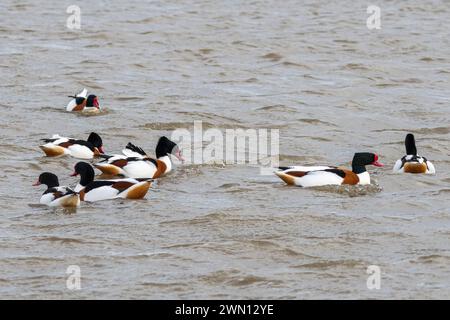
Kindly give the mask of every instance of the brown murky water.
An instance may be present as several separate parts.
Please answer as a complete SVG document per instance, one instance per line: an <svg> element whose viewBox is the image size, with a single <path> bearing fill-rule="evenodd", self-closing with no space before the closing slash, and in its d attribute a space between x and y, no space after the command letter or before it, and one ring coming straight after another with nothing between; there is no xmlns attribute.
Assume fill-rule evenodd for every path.
<svg viewBox="0 0 450 320"><path fill-rule="evenodd" d="M367 30L366 2L344 1L334 4L327 1L151 1L78 2L82 12L82 30L70 31L66 27L68 1L5 1L0 2L0 164L1 168L0 261L0 294L1 298L283 298L450 298L450 159L449 127L450 95L450 5L448 1L380 1L382 30ZM66 185L77 182L68 176L76 159L45 159L38 148L39 139L55 133L84 138L91 130L101 133L108 152L118 152L129 140L151 151L160 135L169 135L173 129L191 126L196 119L218 128L280 128L280 158L282 164L348 164L355 151L377 151L386 168L370 168L375 185L362 190L341 188L305 189L287 187L274 176L261 176L257 167L244 165L179 165L174 173L159 182L143 201L113 201L82 205L75 213L39 206L38 201L43 190L30 187L41 171L54 171ZM391 174L392 165L404 152L403 140L406 132L415 132L420 153L434 161L437 176L400 176ZM97 117L83 117L63 112L69 95L85 87L96 93L109 112ZM82 273L82 290L73 291L66 289L67 266L79 265ZM366 267L377 264L381 269L381 290L366 289Z"/></svg>

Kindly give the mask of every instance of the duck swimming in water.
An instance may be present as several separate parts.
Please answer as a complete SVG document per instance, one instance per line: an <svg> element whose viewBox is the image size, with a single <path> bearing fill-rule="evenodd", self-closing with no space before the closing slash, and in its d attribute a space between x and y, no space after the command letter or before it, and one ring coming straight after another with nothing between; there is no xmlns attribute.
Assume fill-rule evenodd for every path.
<svg viewBox="0 0 450 320"><path fill-rule="evenodd" d="M76 176L80 175L81 178L74 190L79 193L81 201L94 202L104 200L121 198L132 199L143 199L150 187L152 180L139 181L135 179L128 178L126 179L104 180L94 180L95 172L91 165L85 162L78 162L74 168L74 173L70 176Z"/></svg>
<svg viewBox="0 0 450 320"><path fill-rule="evenodd" d="M42 184L46 185L47 187L46 191L43 194L40 199L40 204L51 206L76 207L80 205L80 200L79 195L75 191L68 187L63 186L59 186L58 178L55 174L48 172L43 172L39 177L36 183L33 184L33 186L38 186Z"/></svg>
<svg viewBox="0 0 450 320"><path fill-rule="evenodd" d="M48 157L54 157L66 155L70 155L73 157L81 159L91 159L95 156L99 156L100 154L104 153L103 144L101 137L97 133L93 132L88 137L87 141L83 140L78 140L57 135L53 135L52 138L42 139L46 143L40 147Z"/></svg>
<svg viewBox="0 0 450 320"><path fill-rule="evenodd" d="M383 166L378 160L378 155L373 153L355 153L352 162L352 170L345 169L331 166L301 166L279 167L280 171L276 171L275 174L280 177L283 181L289 185L295 185L303 187L312 187L328 185L338 185L345 184L354 185L359 184L363 185L370 184L370 176L365 167L366 165Z"/></svg>
<svg viewBox="0 0 450 320"><path fill-rule="evenodd" d="M397 160L394 166L393 171L395 173L414 173L435 174L436 172L434 165L426 158L418 155L416 146L415 142L415 138L413 134L409 133L405 139L406 154L401 159Z"/></svg>
<svg viewBox="0 0 450 320"><path fill-rule="evenodd" d="M101 108L97 96L92 94L88 96L88 91L84 88L81 92L73 96L68 97L73 98L66 107L66 111L72 112L95 113L100 112Z"/></svg>
<svg viewBox="0 0 450 320"><path fill-rule="evenodd" d="M163 176L170 172L173 166L170 156L173 155L183 163L184 159L181 154L181 151L177 144L164 136L159 139L156 148L156 159L152 158L145 153L141 148L129 143L128 144L123 151L123 155L111 155L113 156L102 155L102 157L106 159L93 165L105 174L112 175L121 175L133 178L158 178Z"/></svg>

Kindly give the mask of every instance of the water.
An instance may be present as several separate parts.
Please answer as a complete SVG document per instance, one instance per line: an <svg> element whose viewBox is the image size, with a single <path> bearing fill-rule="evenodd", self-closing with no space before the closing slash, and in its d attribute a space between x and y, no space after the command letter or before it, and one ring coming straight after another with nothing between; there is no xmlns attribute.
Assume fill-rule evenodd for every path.
<svg viewBox="0 0 450 320"><path fill-rule="evenodd" d="M82 12L82 30L70 31L66 27L68 1L5 1L0 3L0 132L1 200L0 229L0 294L2 298L58 299L63 298L278 298L283 299L298 298L450 298L449 136L450 10L447 1L377 1L382 10L382 30L366 29L366 3L343 1L335 4L328 1L195 1L130 1L78 2ZM119 152L129 140L152 152L159 135L169 135L175 128L191 128L195 119L217 128L280 128L280 164L325 164L348 165L355 151L376 151L387 167L370 169L374 185L367 188L334 188L304 189L287 187L276 176L261 176L257 167L244 165L182 165L156 185L143 201L114 201L83 205L74 212L37 206L42 189L30 187L42 171L56 172L63 184L75 184L77 179L69 177L76 159L48 159L38 150L39 140L54 133L84 138L92 131L102 134L107 152ZM437 176L392 175L390 171L396 159L404 154L403 140L407 132L415 133L419 152L435 162ZM87 118L64 112L68 96L85 87L97 94L107 113ZM67 266L79 265L82 273L81 291L66 289ZM378 265L382 270L380 290L367 290L367 266Z"/></svg>

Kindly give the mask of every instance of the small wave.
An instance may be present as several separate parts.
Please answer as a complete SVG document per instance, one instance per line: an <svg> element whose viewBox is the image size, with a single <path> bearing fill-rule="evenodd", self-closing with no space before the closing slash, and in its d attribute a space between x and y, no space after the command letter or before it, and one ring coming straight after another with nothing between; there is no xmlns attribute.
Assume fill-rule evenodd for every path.
<svg viewBox="0 0 450 320"><path fill-rule="evenodd" d="M153 123L147 123L143 125L140 125L139 128L149 129L153 130L170 131L183 128L190 128L194 125L193 124L192 122L170 122L164 123L157 122ZM202 127L205 128L213 128L216 126L211 123L207 122L202 122Z"/></svg>
<svg viewBox="0 0 450 320"><path fill-rule="evenodd" d="M8 105L0 103L0 108L8 109L9 110L15 108L11 105Z"/></svg>
<svg viewBox="0 0 450 320"><path fill-rule="evenodd" d="M373 130L373 132L411 132L417 134L429 135L432 134L446 134L450 133L450 127L435 127L433 128L429 128L409 129L381 129Z"/></svg>
<svg viewBox="0 0 450 320"><path fill-rule="evenodd" d="M193 175L197 175L195 176L202 174L202 168L206 167L204 166L206 165L186 164L182 166L177 168L177 179L178 179L180 175L190 176ZM212 165L210 163L209 167L222 167L224 166Z"/></svg>
<svg viewBox="0 0 450 320"><path fill-rule="evenodd" d="M397 87L401 85L397 83L379 83L374 86L382 88L393 87Z"/></svg>
<svg viewBox="0 0 450 320"><path fill-rule="evenodd" d="M215 50L207 48L202 48L204 49L199 49L199 52L202 54L209 54L213 52Z"/></svg>
<svg viewBox="0 0 450 320"><path fill-rule="evenodd" d="M369 68L362 64L356 63L348 63L350 64L346 64L342 69L355 70L370 70Z"/></svg>
<svg viewBox="0 0 450 320"><path fill-rule="evenodd" d="M221 270L213 272L205 276L201 277L201 280L208 283L217 284L226 284L237 287L247 286L255 284L264 283L279 284L283 283L279 280L273 280L269 278L248 274L243 275L239 270L233 269L228 270Z"/></svg>
<svg viewBox="0 0 450 320"><path fill-rule="evenodd" d="M104 108L104 107L99 111L94 113L86 112L69 112L79 117L91 117L104 116L109 114L113 112L107 108ZM66 112L65 110L64 112Z"/></svg>
<svg viewBox="0 0 450 320"><path fill-rule="evenodd" d="M219 189L228 189L236 187L238 187L241 185L238 183L228 183L224 184L220 185L222 186L216 187Z"/></svg>
<svg viewBox="0 0 450 320"><path fill-rule="evenodd" d="M197 112L181 111L176 112L179 114L186 115L191 117L195 116L209 119L213 120L217 120L226 121L233 123L233 124L240 123L241 121L235 118L228 117L224 116L221 116L216 114L204 112Z"/></svg>
<svg viewBox="0 0 450 320"><path fill-rule="evenodd" d="M302 138L314 140L316 141L327 142L333 141L333 140L328 138L316 136L311 136L307 135L309 136L297 136L297 138Z"/></svg>
<svg viewBox="0 0 450 320"><path fill-rule="evenodd" d="M113 38L111 38L115 35L114 33L108 34L110 33L106 33L96 32L97 33L88 34L84 36L87 39L92 39L109 40L113 40Z"/></svg>
<svg viewBox="0 0 450 320"><path fill-rule="evenodd" d="M44 106L46 107L42 107L38 110L41 111L49 111L61 113L66 113L65 107L52 107Z"/></svg>
<svg viewBox="0 0 450 320"><path fill-rule="evenodd" d="M437 254L431 254L433 255L428 255L420 256L415 260L414 260L410 262L417 263L446 263L446 264L450 262L450 256L439 255Z"/></svg>
<svg viewBox="0 0 450 320"><path fill-rule="evenodd" d="M165 288L169 288L176 291L176 288L174 287L180 287L184 288L189 286L186 283L176 282L163 283L151 282L144 282L139 285L158 288L162 289Z"/></svg>
<svg viewBox="0 0 450 320"><path fill-rule="evenodd" d="M434 196L441 195L445 195L449 193L450 193L450 189L439 189L441 190L433 191L426 192L423 194L428 195Z"/></svg>
<svg viewBox="0 0 450 320"><path fill-rule="evenodd" d="M224 191L221 192L223 192L231 194L242 194L247 192L251 192L255 190L251 188L237 187L239 188L235 188Z"/></svg>
<svg viewBox="0 0 450 320"><path fill-rule="evenodd" d="M283 58L280 54L276 53L269 53L267 54L262 56L263 59L267 59L272 61L275 62L279 61Z"/></svg>
<svg viewBox="0 0 450 320"><path fill-rule="evenodd" d="M293 249L280 244L274 241L263 239L259 240L240 241L242 245L248 246L252 246L256 248L256 249L261 248L272 249L279 254L282 253L286 254L288 256L294 256L298 258L300 257L305 258L316 258L316 257L299 252Z"/></svg>
<svg viewBox="0 0 450 320"><path fill-rule="evenodd" d="M346 195L350 197L355 197L376 194L382 191L382 188L377 184L372 184L368 185L331 185L311 188L323 192L337 193L336 194Z"/></svg>
<svg viewBox="0 0 450 320"><path fill-rule="evenodd" d="M332 123L317 119L311 119L303 118L301 119L297 119L297 121L303 122L308 124L317 125L323 125L336 127L336 125L332 124Z"/></svg>
<svg viewBox="0 0 450 320"><path fill-rule="evenodd" d="M129 101L142 100L145 98L141 97L131 96L126 97L128 96L122 96L120 97L116 97L113 99L120 101Z"/></svg>
<svg viewBox="0 0 450 320"><path fill-rule="evenodd" d="M341 267L352 268L363 266L365 266L364 262L360 260L329 260L327 261L322 261L303 264L292 266L292 268L307 269L325 269Z"/></svg>
<svg viewBox="0 0 450 320"><path fill-rule="evenodd" d="M287 61L286 61L282 63L285 66L292 67L290 66L304 68L309 70L312 69L308 66L303 64Z"/></svg>
<svg viewBox="0 0 450 320"><path fill-rule="evenodd" d="M49 237L45 237L36 239L36 241L42 241L57 242L66 244L70 243L79 244L97 244L101 242L93 242L80 239L73 238L59 237L55 236L51 236Z"/></svg>
<svg viewBox="0 0 450 320"><path fill-rule="evenodd" d="M6 154L10 155L25 154L35 149L32 147L26 147L14 144L0 144L0 150L2 150L2 154L4 155Z"/></svg>
<svg viewBox="0 0 450 320"><path fill-rule="evenodd" d="M185 243L175 244L161 247L164 249L171 249L182 248L199 247L204 246L205 243L201 242L196 242L198 243ZM172 221L167 221L160 223L162 224L166 224L171 222L186 221L188 220L186 219L182 220Z"/></svg>
<svg viewBox="0 0 450 320"><path fill-rule="evenodd" d="M283 105L271 105L263 107L262 107L255 109L260 111L283 112L297 112L297 109Z"/></svg>
<svg viewBox="0 0 450 320"><path fill-rule="evenodd" d="M335 39L337 40L332 40L336 43L352 44L357 44L358 42L353 40L343 39Z"/></svg>
<svg viewBox="0 0 450 320"><path fill-rule="evenodd" d="M244 80L244 82L249 83L254 83L258 82L258 79L253 77L251 78L247 78L249 79Z"/></svg>
<svg viewBox="0 0 450 320"><path fill-rule="evenodd" d="M318 164L318 163L323 161L323 158L316 156L309 156L311 155L305 156L289 155L283 154L279 154L279 159L280 161L284 161L286 166L295 165L299 165L301 164L306 166L310 165L313 166L318 165L322 165L322 164ZM323 165L327 165L328 164L324 164ZM310 162L313 161L315 162Z"/></svg>
<svg viewBox="0 0 450 320"><path fill-rule="evenodd" d="M108 64L102 61L92 60L84 60L79 63L81 64L90 64L97 65L101 64L106 65ZM81 72L79 72L71 70L72 74L76 74ZM83 73L82 71L81 73Z"/></svg>
<svg viewBox="0 0 450 320"><path fill-rule="evenodd" d="M265 283L269 282L272 284L279 284L283 282L279 280L274 281L269 279L269 278L251 275L248 275L243 277L239 277L235 279L230 279L228 282L229 285L234 286L240 287L241 286L247 286L258 283Z"/></svg>
<svg viewBox="0 0 450 320"><path fill-rule="evenodd" d="M400 83L413 83L411 84L419 83L423 83L423 81L417 78L409 78L405 79L393 80L392 81Z"/></svg>
<svg viewBox="0 0 450 320"><path fill-rule="evenodd" d="M38 164L34 163L28 163L28 168L29 168L36 171L43 171L42 167Z"/></svg>
<svg viewBox="0 0 450 320"><path fill-rule="evenodd" d="M57 262L61 262L65 260L63 258L51 257L30 256L17 256L15 257L10 257L2 258L3 263L4 262L8 262L9 261L14 264L17 264L17 261L30 262L30 264L42 263L46 263L48 262L52 263Z"/></svg>
<svg viewBox="0 0 450 320"><path fill-rule="evenodd" d="M98 84L98 83L86 80L83 80L80 84L81 87L87 87L85 88L96 89L102 90L106 89Z"/></svg>
<svg viewBox="0 0 450 320"><path fill-rule="evenodd" d="M311 90L303 90L302 93L313 95L318 95L320 96L327 95L323 92L315 91Z"/></svg>

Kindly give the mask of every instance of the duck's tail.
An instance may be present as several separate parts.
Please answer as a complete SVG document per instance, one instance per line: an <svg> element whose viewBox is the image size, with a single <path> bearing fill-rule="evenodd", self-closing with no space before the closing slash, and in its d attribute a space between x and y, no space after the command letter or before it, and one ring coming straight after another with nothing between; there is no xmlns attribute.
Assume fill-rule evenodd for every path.
<svg viewBox="0 0 450 320"><path fill-rule="evenodd" d="M93 165L93 166L98 169L104 174L113 176L124 175L125 177L125 174L122 168L119 167L112 164L106 163L97 163Z"/></svg>
<svg viewBox="0 0 450 320"><path fill-rule="evenodd" d="M287 184L290 185L295 185L294 177L291 175L287 174L282 171L276 171L275 174ZM285 168L284 170L286 170Z"/></svg>
<svg viewBox="0 0 450 320"><path fill-rule="evenodd" d="M149 180L143 181L135 184L122 192L118 196L122 198L133 199L140 199L144 198L150 187L153 180Z"/></svg>

